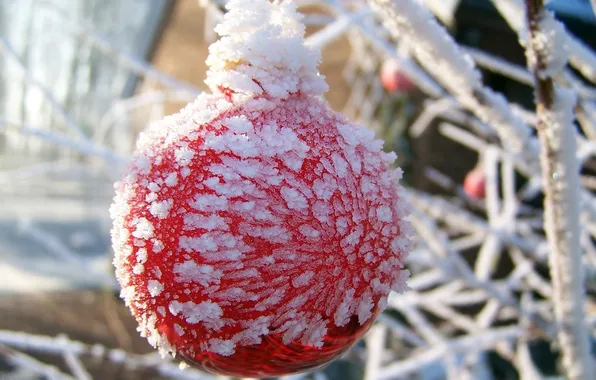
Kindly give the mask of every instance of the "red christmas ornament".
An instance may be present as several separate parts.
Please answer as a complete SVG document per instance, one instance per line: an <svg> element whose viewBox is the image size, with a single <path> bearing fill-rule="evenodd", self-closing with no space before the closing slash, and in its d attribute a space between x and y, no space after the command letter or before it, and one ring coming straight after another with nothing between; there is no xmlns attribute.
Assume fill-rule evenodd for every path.
<svg viewBox="0 0 596 380"><path fill-rule="evenodd" d="M387 92L392 93L402 92L407 93L414 91L416 87L406 74L402 71L397 63L393 60L386 60L381 67L381 80L383 87Z"/></svg>
<svg viewBox="0 0 596 380"><path fill-rule="evenodd" d="M122 296L140 325L139 331L163 353L177 354L188 363L213 373L239 377L274 377L311 369L338 357L360 338L384 308L390 290L404 291L408 271L402 268L410 245L411 226L403 219L408 213L397 184L401 171L389 168L396 155L381 152L382 142L364 127L352 124L319 97L327 88L317 69L319 53L303 46L303 28L294 5L263 0L231 0L222 24L215 30L223 37L210 47L208 82L214 94L203 94L178 113L152 125L140 137L132 165L123 180L116 184L116 195L110 211L115 223L112 232L117 277L122 287Z"/></svg>
<svg viewBox="0 0 596 380"><path fill-rule="evenodd" d="M486 177L483 169L481 168L476 168L467 173L465 177L463 187L466 194L471 197L478 199L484 199L486 195Z"/></svg>

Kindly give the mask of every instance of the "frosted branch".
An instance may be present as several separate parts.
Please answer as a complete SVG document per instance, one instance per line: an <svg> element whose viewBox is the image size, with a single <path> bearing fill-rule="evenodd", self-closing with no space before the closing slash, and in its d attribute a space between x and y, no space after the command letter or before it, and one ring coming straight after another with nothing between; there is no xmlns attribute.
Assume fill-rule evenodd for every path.
<svg viewBox="0 0 596 380"><path fill-rule="evenodd" d="M426 349L418 354L412 355L409 359L394 363L382 369L378 378L380 380L391 379L406 376L418 371L425 366L440 360L448 354L459 353L470 351L477 351L480 349L488 349L503 341L508 341L522 336L523 330L519 327L515 326L513 327L497 328L478 334L470 335L448 341L443 344L434 346Z"/></svg>
<svg viewBox="0 0 596 380"><path fill-rule="evenodd" d="M596 54L589 49L584 43L567 31L563 31L560 37L564 42L569 54L569 61L571 65L579 71L582 75L593 83L596 83ZM524 7L523 0L491 0L494 5L505 19L513 30L519 35L522 45L526 44L527 26L524 16L526 12Z"/></svg>
<svg viewBox="0 0 596 380"><path fill-rule="evenodd" d="M528 55L535 57L533 70L536 90L538 123L537 128L542 148L541 153L542 174L545 192L545 229L551 252L549 262L554 291L552 297L557 323L558 337L563 355L563 366L569 379L586 379L592 371L589 337L584 324L584 293L580 243L579 163L576 156L576 138L573 132L573 109L576 99L573 93L554 84L552 75L561 69L559 62L565 60L564 53L549 43L543 43L547 39L557 39L563 29L551 13L544 10L543 0L526 0L526 12L530 35L530 40L527 46ZM553 68L553 62L557 62L557 66Z"/></svg>
<svg viewBox="0 0 596 380"><path fill-rule="evenodd" d="M19 123L13 123L0 119L0 131L5 130L15 131L16 132L37 137L56 145L71 149L89 156L97 156L113 164L123 165L127 163L127 159L118 155L105 147L99 146L85 140L79 141L64 135L54 133L46 129L42 129Z"/></svg>
<svg viewBox="0 0 596 380"><path fill-rule="evenodd" d="M0 330L0 343L19 350L25 350L41 354L48 354L61 355L67 352L77 356L88 355L95 358L101 358L106 359L114 363L121 363L126 364L128 368L154 368L160 373L166 375L173 375L177 379L212 380L212 376L208 375L196 370L190 369L181 372L177 364L167 361L162 360L160 356L152 355L139 355L128 353L119 349L108 349L100 345L88 345L79 341L71 340L63 336L59 337L53 337L16 332L4 330Z"/></svg>

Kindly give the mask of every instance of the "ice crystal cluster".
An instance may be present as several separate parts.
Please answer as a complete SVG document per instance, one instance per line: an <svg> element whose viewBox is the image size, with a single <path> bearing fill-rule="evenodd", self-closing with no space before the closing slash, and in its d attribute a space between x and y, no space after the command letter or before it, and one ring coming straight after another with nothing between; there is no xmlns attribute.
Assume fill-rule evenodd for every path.
<svg viewBox="0 0 596 380"><path fill-rule="evenodd" d="M163 352L180 352L191 358L205 351L230 357L238 347L259 344L267 334L278 334L285 345L297 342L308 347L322 348L328 330L345 326L353 317L362 326L384 308L390 291L404 292L408 272L403 267L413 231L405 219L409 210L399 194L400 169L391 169L396 154L382 152L383 140L376 140L372 131L348 121L318 97L327 89L323 78L316 72L320 54L303 46L304 26L300 23L294 4L236 0L230 2L223 23L215 29L223 37L210 47L208 79L213 94L203 94L178 113L153 124L141 135L130 171L116 186L117 194L110 212L115 223L112 232L116 266L124 300L139 321L142 334Z"/></svg>

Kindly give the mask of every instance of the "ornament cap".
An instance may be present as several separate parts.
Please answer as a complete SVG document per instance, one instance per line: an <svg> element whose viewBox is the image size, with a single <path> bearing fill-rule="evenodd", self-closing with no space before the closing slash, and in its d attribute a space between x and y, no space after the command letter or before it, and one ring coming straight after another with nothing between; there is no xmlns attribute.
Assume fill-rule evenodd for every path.
<svg viewBox="0 0 596 380"><path fill-rule="evenodd" d="M305 28L301 21L302 17L293 1L245 0L231 0L226 4L227 11L222 22L214 29L222 38L210 46L209 55L206 61L209 68L205 82L214 93L221 93L252 97L261 95L286 99L290 94L300 93L318 96L326 92L328 88L324 76L319 74L318 67L321 57L320 50L305 46L304 41Z"/></svg>

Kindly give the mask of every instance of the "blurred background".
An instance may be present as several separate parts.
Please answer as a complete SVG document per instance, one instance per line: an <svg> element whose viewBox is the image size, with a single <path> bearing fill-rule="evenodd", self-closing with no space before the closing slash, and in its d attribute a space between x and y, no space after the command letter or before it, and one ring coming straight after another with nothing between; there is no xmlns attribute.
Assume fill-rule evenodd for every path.
<svg viewBox="0 0 596 380"><path fill-rule="evenodd" d="M112 275L108 209L113 195L113 182L118 179L140 131L149 122L177 111L203 90L209 44L215 40L213 28L222 15L222 1L172 0L0 0L0 379L40 379L72 373L73 378L124 379L201 378L196 372L178 373L175 365L161 366L147 343L136 333L136 324L118 297L118 288ZM352 16L323 34L321 73L326 76L330 89L326 96L332 107L375 130L386 142L385 148L399 153L398 163L406 172L406 184L419 194L433 196L466 211L464 215L486 221L484 185L463 187L470 173L481 164L478 152L441 132L440 125L456 125L492 144L493 136L479 134L483 127L470 121L473 116L431 94L408 75L397 57L415 61L408 48L387 34L371 16L362 1L348 1L301 1L308 36L314 36L342 17ZM484 85L504 94L519 110L518 114L532 122L533 89L517 34L490 1L484 0L423 1L481 67ZM573 34L592 50L596 49L596 18L588 0L559 0L548 3ZM318 379L361 379L365 377L368 343L362 343L341 360L312 376ZM388 316L392 335L387 335L383 363L405 359L413 350L396 342L416 326L408 324L402 310ZM494 351L486 351L494 357L484 361L483 379L519 378L518 369ZM558 373L554 361L558 354L545 340L537 339L531 353L544 375ZM448 376L439 359L395 378L441 379ZM540 221L542 196L536 192L524 200L528 220ZM474 258L486 236L475 234L475 244L461 242L458 249L474 268ZM494 279L505 279L520 264L507 257L498 266ZM448 239L462 237L462 231L440 224ZM596 99L595 83L579 78L592 100ZM596 171L596 163L588 160L582 169L587 178ZM544 264L533 266L541 281L549 281ZM479 308L456 312L476 317ZM74 351L54 348L62 342ZM40 336L53 338L48 341L32 339ZM75 351L73 341L84 343ZM423 271L425 263L412 263ZM446 327L445 334L459 335ZM448 312L442 319L454 319Z"/></svg>

